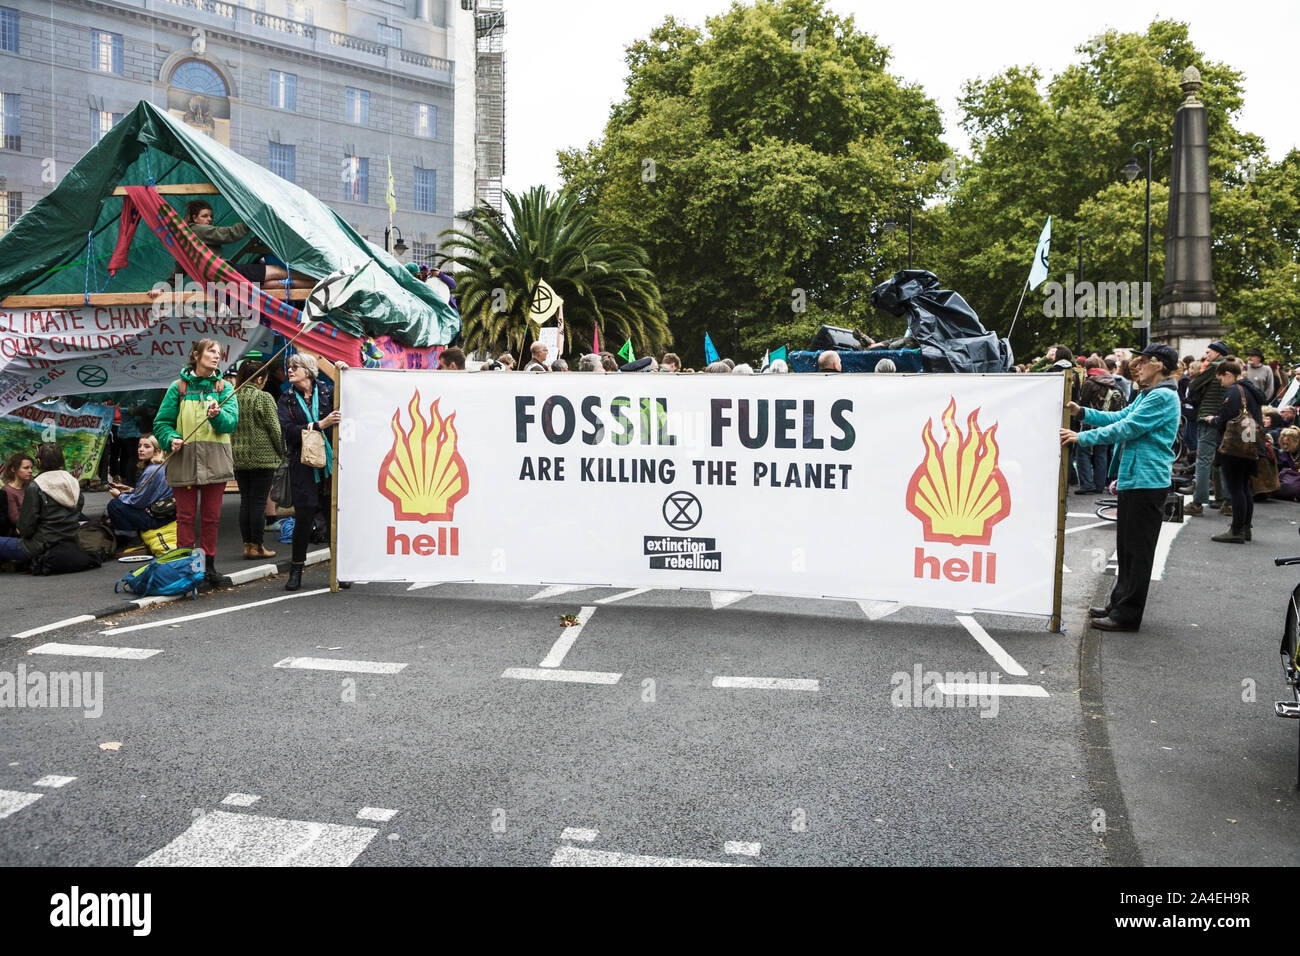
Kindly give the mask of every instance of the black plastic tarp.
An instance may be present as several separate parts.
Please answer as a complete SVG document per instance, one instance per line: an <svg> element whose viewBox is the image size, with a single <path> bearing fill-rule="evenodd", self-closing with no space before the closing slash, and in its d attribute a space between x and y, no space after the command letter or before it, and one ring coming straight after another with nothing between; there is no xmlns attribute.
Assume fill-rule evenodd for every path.
<svg viewBox="0 0 1300 956"><path fill-rule="evenodd" d="M940 288L939 280L933 273L923 270L902 270L872 291L872 305L896 316L907 315L909 324L908 336L921 348L924 369L928 372L967 372L990 373L1010 371L1013 356L1007 340L985 330L975 312L958 292Z"/></svg>

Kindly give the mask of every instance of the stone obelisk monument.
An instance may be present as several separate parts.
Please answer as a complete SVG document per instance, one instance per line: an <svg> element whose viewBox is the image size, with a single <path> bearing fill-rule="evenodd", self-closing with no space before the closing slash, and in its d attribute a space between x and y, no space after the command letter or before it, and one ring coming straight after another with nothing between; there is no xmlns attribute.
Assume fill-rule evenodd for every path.
<svg viewBox="0 0 1300 956"><path fill-rule="evenodd" d="M1173 345L1180 355L1195 354L1198 358L1210 341L1223 337L1224 330L1217 317L1217 297L1212 274L1208 131L1205 109L1196 94L1202 84L1198 69L1190 66L1182 74L1181 88L1186 95L1175 116L1163 288L1160 293L1158 317L1152 338Z"/></svg>

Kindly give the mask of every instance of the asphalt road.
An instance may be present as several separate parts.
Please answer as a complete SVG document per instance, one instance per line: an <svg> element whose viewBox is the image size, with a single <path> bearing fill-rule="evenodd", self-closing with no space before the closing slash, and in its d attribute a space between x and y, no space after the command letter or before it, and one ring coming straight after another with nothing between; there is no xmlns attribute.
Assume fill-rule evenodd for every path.
<svg viewBox="0 0 1300 956"><path fill-rule="evenodd" d="M1299 546L1300 505L1261 505L1254 545L1234 548L1207 542L1220 522L1191 518L1174 539L1142 632L1081 641L1084 608L1108 590L1113 531L1079 508L1066 541L1065 634L1049 634L1040 619L705 592L363 584L329 595L324 568L308 569L303 593L285 601L280 578L0 644L0 671L76 671L102 674L101 716L66 707L0 710L0 865L345 864L364 866L728 863L746 865L1295 865L1300 859L1295 782L1296 723L1273 717L1281 608L1296 576L1268 559ZM82 657L89 645L140 649L136 659ZM996 685L943 696L936 683ZM50 644L74 645L76 657L48 653ZM581 629L560 626L564 613L579 614ZM324 659L334 671L303 666L303 659Z"/></svg>

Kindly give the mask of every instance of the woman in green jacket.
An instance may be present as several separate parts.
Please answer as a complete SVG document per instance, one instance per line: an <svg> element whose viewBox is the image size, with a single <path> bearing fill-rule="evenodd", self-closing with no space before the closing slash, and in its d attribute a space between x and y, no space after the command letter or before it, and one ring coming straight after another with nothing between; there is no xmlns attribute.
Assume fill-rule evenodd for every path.
<svg viewBox="0 0 1300 956"><path fill-rule="evenodd" d="M234 389L221 376L219 369L222 353L219 341L202 337L191 347L186 367L168 389L154 421L154 432L161 446L171 452L165 472L177 507L177 547L187 548L195 545L194 519L197 511L200 517L199 546L207 558L207 579L215 587L219 578L214 564L222 499L226 484L235 477L230 437L238 423L239 411Z"/></svg>
<svg viewBox="0 0 1300 956"><path fill-rule="evenodd" d="M275 471L286 454L275 399L263 389L269 373L261 362L249 359L240 365L236 386L242 389L242 406L238 423L232 437L235 476L240 492L240 527L244 545L244 558L248 560L272 558L276 553L264 547L265 524L263 516Z"/></svg>

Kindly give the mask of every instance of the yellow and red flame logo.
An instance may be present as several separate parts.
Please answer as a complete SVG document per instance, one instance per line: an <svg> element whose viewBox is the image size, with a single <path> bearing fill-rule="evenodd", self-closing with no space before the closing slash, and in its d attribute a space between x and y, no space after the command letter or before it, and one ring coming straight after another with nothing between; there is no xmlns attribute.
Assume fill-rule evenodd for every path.
<svg viewBox="0 0 1300 956"><path fill-rule="evenodd" d="M455 413L443 418L439 411L439 400L432 401L427 419L421 412L418 389L409 405L411 427L408 431L401 426L401 409L394 413L391 424L395 442L379 469L379 492L393 503L395 520L417 520L421 522L452 520L454 507L469 491L468 471L457 447L458 434L454 425Z"/></svg>
<svg viewBox="0 0 1300 956"><path fill-rule="evenodd" d="M931 429L932 421L928 419L920 434L927 453L912 477L907 491L906 508L923 523L925 541L988 545L993 526L1009 514L1011 506L1008 485L998 466L999 449L995 438L997 423L982 432L978 422L978 408L968 416L967 433L963 436L956 422L956 398L951 399L941 419L946 435L942 446L936 445Z"/></svg>

